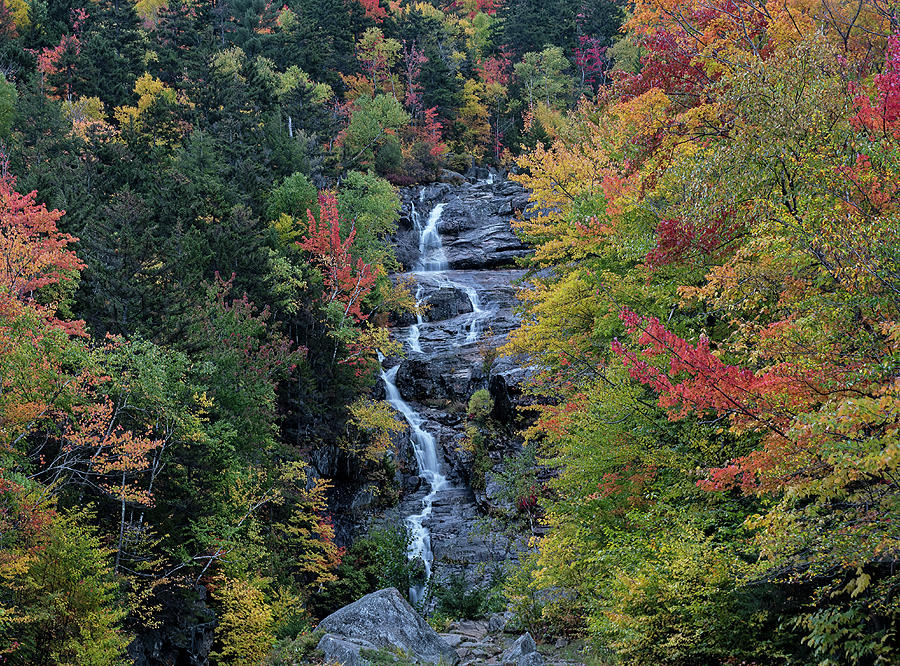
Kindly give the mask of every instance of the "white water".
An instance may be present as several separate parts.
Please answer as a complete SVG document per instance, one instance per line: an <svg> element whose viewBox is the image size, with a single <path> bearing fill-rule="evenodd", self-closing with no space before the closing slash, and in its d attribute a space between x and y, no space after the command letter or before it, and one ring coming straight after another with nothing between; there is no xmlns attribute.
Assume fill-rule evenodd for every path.
<svg viewBox="0 0 900 666"><path fill-rule="evenodd" d="M446 477L442 474L434 437L422 427L423 419L402 397L396 385L396 377L400 365L382 372L388 402L403 415L410 428L410 440L415 454L420 476L424 478L431 488L422 500L421 512L406 517L406 522L410 529L411 537L408 553L410 559L421 557L425 565L426 581L430 578L433 560L430 533L424 523L431 513L436 494L447 485ZM432 210L426 224L422 226L419 212L413 203L411 214L414 227L419 234L420 259L416 267L416 273L439 272L445 270L448 265L441 238L437 228L445 204L440 203ZM408 342L411 351L421 353L420 328L423 323L421 312L424 289L421 282L417 286L416 295L417 323L410 327ZM410 588L410 600L414 605L424 597L425 585ZM419 202L424 202L425 188L420 191Z"/></svg>
<svg viewBox="0 0 900 666"><path fill-rule="evenodd" d="M424 290L421 284L418 284L416 290L416 311L417 323L411 326L408 341L409 346L411 351L419 353L423 352L420 342L420 328L423 323L422 310L422 301Z"/></svg>
<svg viewBox="0 0 900 666"><path fill-rule="evenodd" d="M416 301L416 311L417 323L410 327L408 342L411 351L419 353L423 352L419 341L420 335L420 328L423 323L423 319L421 313L422 299L424 291L421 283L418 283L415 297ZM411 204L411 216L415 231L422 237L421 217L415 204ZM424 201L425 195L425 188L420 189L420 202Z"/></svg>
<svg viewBox="0 0 900 666"><path fill-rule="evenodd" d="M423 419L401 396L396 386L396 376L400 366L398 365L381 374L385 385L388 402L403 415L410 427L410 440L414 451L420 474L430 485L430 490L423 499L421 512L407 517L406 522L410 529L412 539L407 553L410 559L421 557L425 564L426 578L430 578L433 558L430 534L424 523L432 511L433 502L437 492L447 487L447 480L441 473L440 465L437 459L436 445L434 437L422 427ZM425 585L410 588L410 599L413 604L418 603L424 595Z"/></svg>
<svg viewBox="0 0 900 666"><path fill-rule="evenodd" d="M423 428L424 420L402 397L396 385L396 378L400 365L380 373L385 386L387 401L403 415L410 427L410 441L414 451L420 475L429 485L429 491L422 500L421 512L404 518L411 531L411 541L408 551L409 559L421 557L425 564L426 580L431 577L433 558L430 532L424 523L432 513L433 503L438 492L448 486L447 478L442 474L437 452L435 438ZM469 298L473 310L471 318L460 335L465 334L465 344L477 342L480 331L480 322L492 313L482 308L478 293L474 287L451 280L444 275L449 266L438 227L446 203L439 203L432 210L424 226L415 204L411 205L411 218L414 228L419 235L420 258L413 271L421 278L428 274L436 278L438 288L445 286L461 290ZM420 337L423 320L421 310L425 295L425 289L420 278L416 291L417 323L411 326L407 340L409 351L423 353ZM426 587L422 585L410 590L410 599L414 604L423 599ZM425 202L425 188L420 191L419 202Z"/></svg>
<svg viewBox="0 0 900 666"><path fill-rule="evenodd" d="M426 273L443 273L449 266L438 227L446 203L439 203L432 210L424 227L421 223L421 216L415 205L411 205L411 216L414 228L419 233L419 247L420 257L414 269L415 273L419 275ZM464 344L477 342L480 331L480 322L492 313L482 309L480 299L474 287L457 282L444 277L440 280L440 285L461 290L467 295L473 309L471 320L465 333ZM407 342L411 351L419 353L423 352L420 341L421 326L424 322L421 314L424 292L420 282L416 292L417 323L411 326ZM424 201L426 190L421 188L419 198L420 203ZM493 183L493 172L484 183Z"/></svg>
<svg viewBox="0 0 900 666"><path fill-rule="evenodd" d="M479 333L479 322L491 313L482 309L479 297L474 287L455 283L468 297L473 309L473 313L466 339L467 344L477 342Z"/></svg>
<svg viewBox="0 0 900 666"><path fill-rule="evenodd" d="M437 228L444 208L447 204L439 202L431 212L424 228L420 229L420 241L419 246L420 258L415 271L419 273L428 272L439 272L448 269L448 264L441 238Z"/></svg>

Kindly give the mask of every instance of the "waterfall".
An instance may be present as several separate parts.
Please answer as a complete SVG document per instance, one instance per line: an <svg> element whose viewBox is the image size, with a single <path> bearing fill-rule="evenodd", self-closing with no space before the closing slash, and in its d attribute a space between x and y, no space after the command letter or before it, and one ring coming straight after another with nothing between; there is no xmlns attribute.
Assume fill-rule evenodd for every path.
<svg viewBox="0 0 900 666"><path fill-rule="evenodd" d="M416 313L417 323L411 326L408 340L408 344L411 351L419 353L423 352L420 342L420 328L423 323L423 318L421 313L421 309L424 291L421 283L417 285L415 298L416 300Z"/></svg>
<svg viewBox="0 0 900 666"><path fill-rule="evenodd" d="M437 272L446 270L448 265L441 238L437 228L444 208L447 204L439 202L431 212L424 228L420 229L420 241L419 245L420 257L415 272Z"/></svg>
<svg viewBox="0 0 900 666"><path fill-rule="evenodd" d="M423 419L401 396L396 385L396 376L399 369L399 365L381 373L381 377L384 382L388 401L393 407L403 415L410 428L410 440L414 451L420 474L430 485L429 491L423 499L421 512L407 517L406 521L410 529L412 537L408 552L410 559L421 557L425 564L426 580L430 578L433 557L430 534L424 523L432 511L433 502L437 492L447 486L446 478L441 474L434 437L422 427ZM425 585L410 588L410 599L413 604L418 603L424 595Z"/></svg>
<svg viewBox="0 0 900 666"><path fill-rule="evenodd" d="M484 318L491 313L481 308L480 299L474 287L458 283L454 283L466 294L473 308L473 315L466 338L466 344L477 342L479 331L479 323Z"/></svg>
<svg viewBox="0 0 900 666"><path fill-rule="evenodd" d="M410 428L410 438L420 475L431 486L422 501L421 512L405 517L411 532L411 541L408 552L410 560L420 556L425 564L426 581L430 578L433 558L430 534L424 523L432 511L433 502L438 492L447 486L447 481L441 472L434 436L423 428L423 419L402 397L396 385L396 378L400 365L386 371L382 370L381 377L384 383L388 402L403 415ZM448 265L441 238L437 228L445 203L440 203L432 210L424 227L415 203L410 210L414 229L419 233L420 239L419 245L420 257L416 267L416 274L445 271ZM421 307L425 291L420 281L416 291L417 323L410 327L408 342L410 350L421 353L422 349L419 341L420 327L423 323ZM410 589L410 599L415 605L424 597L425 585L420 585ZM425 188L420 191L419 201L424 202Z"/></svg>
<svg viewBox="0 0 900 666"><path fill-rule="evenodd" d="M471 182L455 187L440 184L404 192L407 223L399 250L408 250L415 260L404 259L405 272L395 276L397 284L409 285L406 301L415 301L418 312L390 331L406 352L406 358L382 360L380 379L385 392L384 400L409 427L402 446L407 460L412 450L418 470L405 469L399 507L387 514L403 522L410 536L407 554L419 574L409 592L409 600L419 606L427 604L438 579L461 572L472 582L482 575L466 562L503 562L519 541L484 532L476 499L463 474L457 474L450 464L453 444L466 423L453 412L444 412L428 400L449 399L453 405L465 403L472 388L485 385L484 357L475 344L499 345L518 324L512 285L525 271L511 268L496 268L529 251L520 243L499 210L511 210L522 195L512 187L487 187L492 177L480 184ZM491 338L482 340L490 325Z"/></svg>
<svg viewBox="0 0 900 666"><path fill-rule="evenodd" d="M471 318L457 331L461 341L453 344L470 344L478 341L481 321L491 315L492 311L484 309L475 287L450 279L447 274L449 265L438 228L446 202L435 205L424 224L416 203L411 204L411 222L419 237L419 258L413 270L418 279L415 297L417 309L416 323L410 327L406 342L409 352L423 353L420 337L423 320L421 309L426 297L426 287L453 288L466 294L472 306ZM410 428L410 442L414 452L420 476L429 484L419 512L404 518L411 531L411 541L408 551L409 559L421 557L425 565L426 581L431 577L433 557L430 530L424 525L431 514L437 493L449 486L446 477L442 474L434 436L424 428L424 419L401 395L396 383L400 365L381 372L388 403L403 415ZM410 600L416 604L423 599L427 583L410 590ZM419 204L425 203L425 188L419 192Z"/></svg>

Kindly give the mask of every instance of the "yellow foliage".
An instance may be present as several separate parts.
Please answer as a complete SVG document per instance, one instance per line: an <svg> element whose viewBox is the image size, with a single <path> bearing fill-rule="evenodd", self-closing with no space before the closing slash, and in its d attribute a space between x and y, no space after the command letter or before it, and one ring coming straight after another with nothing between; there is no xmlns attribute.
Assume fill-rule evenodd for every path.
<svg viewBox="0 0 900 666"><path fill-rule="evenodd" d="M4 0L12 15L15 24L18 29L26 28L30 25L29 12L29 3L25 0Z"/></svg>
<svg viewBox="0 0 900 666"><path fill-rule="evenodd" d="M145 25L149 27L155 25L160 11L168 6L168 0L135 0L135 10L138 16L143 20Z"/></svg>
<svg viewBox="0 0 900 666"><path fill-rule="evenodd" d="M378 461L391 449L394 436L404 432L408 429L407 425L396 417L396 412L385 401L375 401L361 397L349 406L350 416L350 422L363 433L368 441L360 448L355 451L363 460Z"/></svg>
<svg viewBox="0 0 900 666"><path fill-rule="evenodd" d="M137 79L134 88L134 92L139 95L137 106L127 106L117 107L114 111L114 117L122 126L134 122L138 122L143 113L159 100L164 100L170 103L175 104L177 97L175 91L160 80L147 73Z"/></svg>
<svg viewBox="0 0 900 666"><path fill-rule="evenodd" d="M220 662L240 666L258 666L268 653L275 640L273 633L273 617L272 610L261 591L246 581L240 580L224 580L220 578L213 597L222 606L216 637L220 647L215 656Z"/></svg>

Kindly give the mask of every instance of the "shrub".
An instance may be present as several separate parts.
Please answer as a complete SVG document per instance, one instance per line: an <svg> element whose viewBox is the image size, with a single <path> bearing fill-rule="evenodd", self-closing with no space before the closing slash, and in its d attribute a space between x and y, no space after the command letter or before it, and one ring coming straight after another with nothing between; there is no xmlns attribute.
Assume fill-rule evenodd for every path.
<svg viewBox="0 0 900 666"><path fill-rule="evenodd" d="M494 407L494 402L489 392L485 389L480 389L471 395L468 405L468 419L481 422L487 421Z"/></svg>
<svg viewBox="0 0 900 666"><path fill-rule="evenodd" d="M310 598L308 609L316 616L323 617L371 592L388 587L395 587L404 595L408 594L414 566L408 560L407 551L410 541L410 533L404 525L380 525L371 528L366 536L356 541L346 552L341 565L336 569L337 579L326 583Z"/></svg>
<svg viewBox="0 0 900 666"><path fill-rule="evenodd" d="M490 585L486 586L472 586L461 573L454 573L445 581L436 581L432 584L434 597L437 601L436 615L440 617L448 617L458 619L476 619L481 618L492 612L497 612L505 608L505 600L500 591L504 583L495 576Z"/></svg>
<svg viewBox="0 0 900 666"><path fill-rule="evenodd" d="M263 592L246 581L230 578L217 588L213 595L214 599L222 605L219 624L216 630L216 638L220 648L213 656L220 662L238 665L254 666L260 663L269 653L274 642L272 608L266 603Z"/></svg>
<svg viewBox="0 0 900 666"><path fill-rule="evenodd" d="M323 630L300 635L291 639L284 639L275 644L263 662L263 666L298 666L302 664L315 663L324 661L324 653L318 650L317 646L323 635Z"/></svg>

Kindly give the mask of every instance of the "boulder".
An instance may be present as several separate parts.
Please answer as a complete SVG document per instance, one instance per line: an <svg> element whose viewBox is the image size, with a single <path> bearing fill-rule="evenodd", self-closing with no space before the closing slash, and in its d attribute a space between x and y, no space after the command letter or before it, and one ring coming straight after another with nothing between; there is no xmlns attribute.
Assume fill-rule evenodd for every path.
<svg viewBox="0 0 900 666"><path fill-rule="evenodd" d="M442 169L439 175L439 182L456 186L460 186L466 183L466 177L459 173L448 169Z"/></svg>
<svg viewBox="0 0 900 666"><path fill-rule="evenodd" d="M447 320L473 311L473 307L470 299L462 290L450 287L444 287L429 295L425 300L428 307L424 314L425 321L433 322Z"/></svg>
<svg viewBox="0 0 900 666"><path fill-rule="evenodd" d="M395 588L388 588L368 595L326 617L319 625L320 629L333 636L333 640L369 648L399 650L411 654L417 663L432 664L442 663L450 665L458 663L458 655L425 621L409 604Z"/></svg>
<svg viewBox="0 0 900 666"><path fill-rule="evenodd" d="M491 633L500 633L505 631L510 620L512 614L508 612L498 613L491 614L488 618L488 631Z"/></svg>
<svg viewBox="0 0 900 666"><path fill-rule="evenodd" d="M353 643L345 640L341 637L333 634L326 634L320 640L316 648L324 654L326 662L340 664L343 666L365 666L368 662L360 656L361 649L373 649L376 647L366 641L360 641Z"/></svg>
<svg viewBox="0 0 900 666"><path fill-rule="evenodd" d="M522 656L519 659L516 666L544 666L545 662L543 656L538 652L536 651Z"/></svg>
<svg viewBox="0 0 900 666"><path fill-rule="evenodd" d="M426 561L421 557L417 557L409 562L409 577L412 585L423 585L427 582L428 576L428 571Z"/></svg>
<svg viewBox="0 0 900 666"><path fill-rule="evenodd" d="M458 648L463 641L463 637L461 635L452 633L443 633L439 634L444 641L454 649Z"/></svg>
<svg viewBox="0 0 900 666"><path fill-rule="evenodd" d="M543 666L544 662L543 657L538 653L536 644L530 634L526 632L516 640L513 644L502 656L501 663L504 666Z"/></svg>

